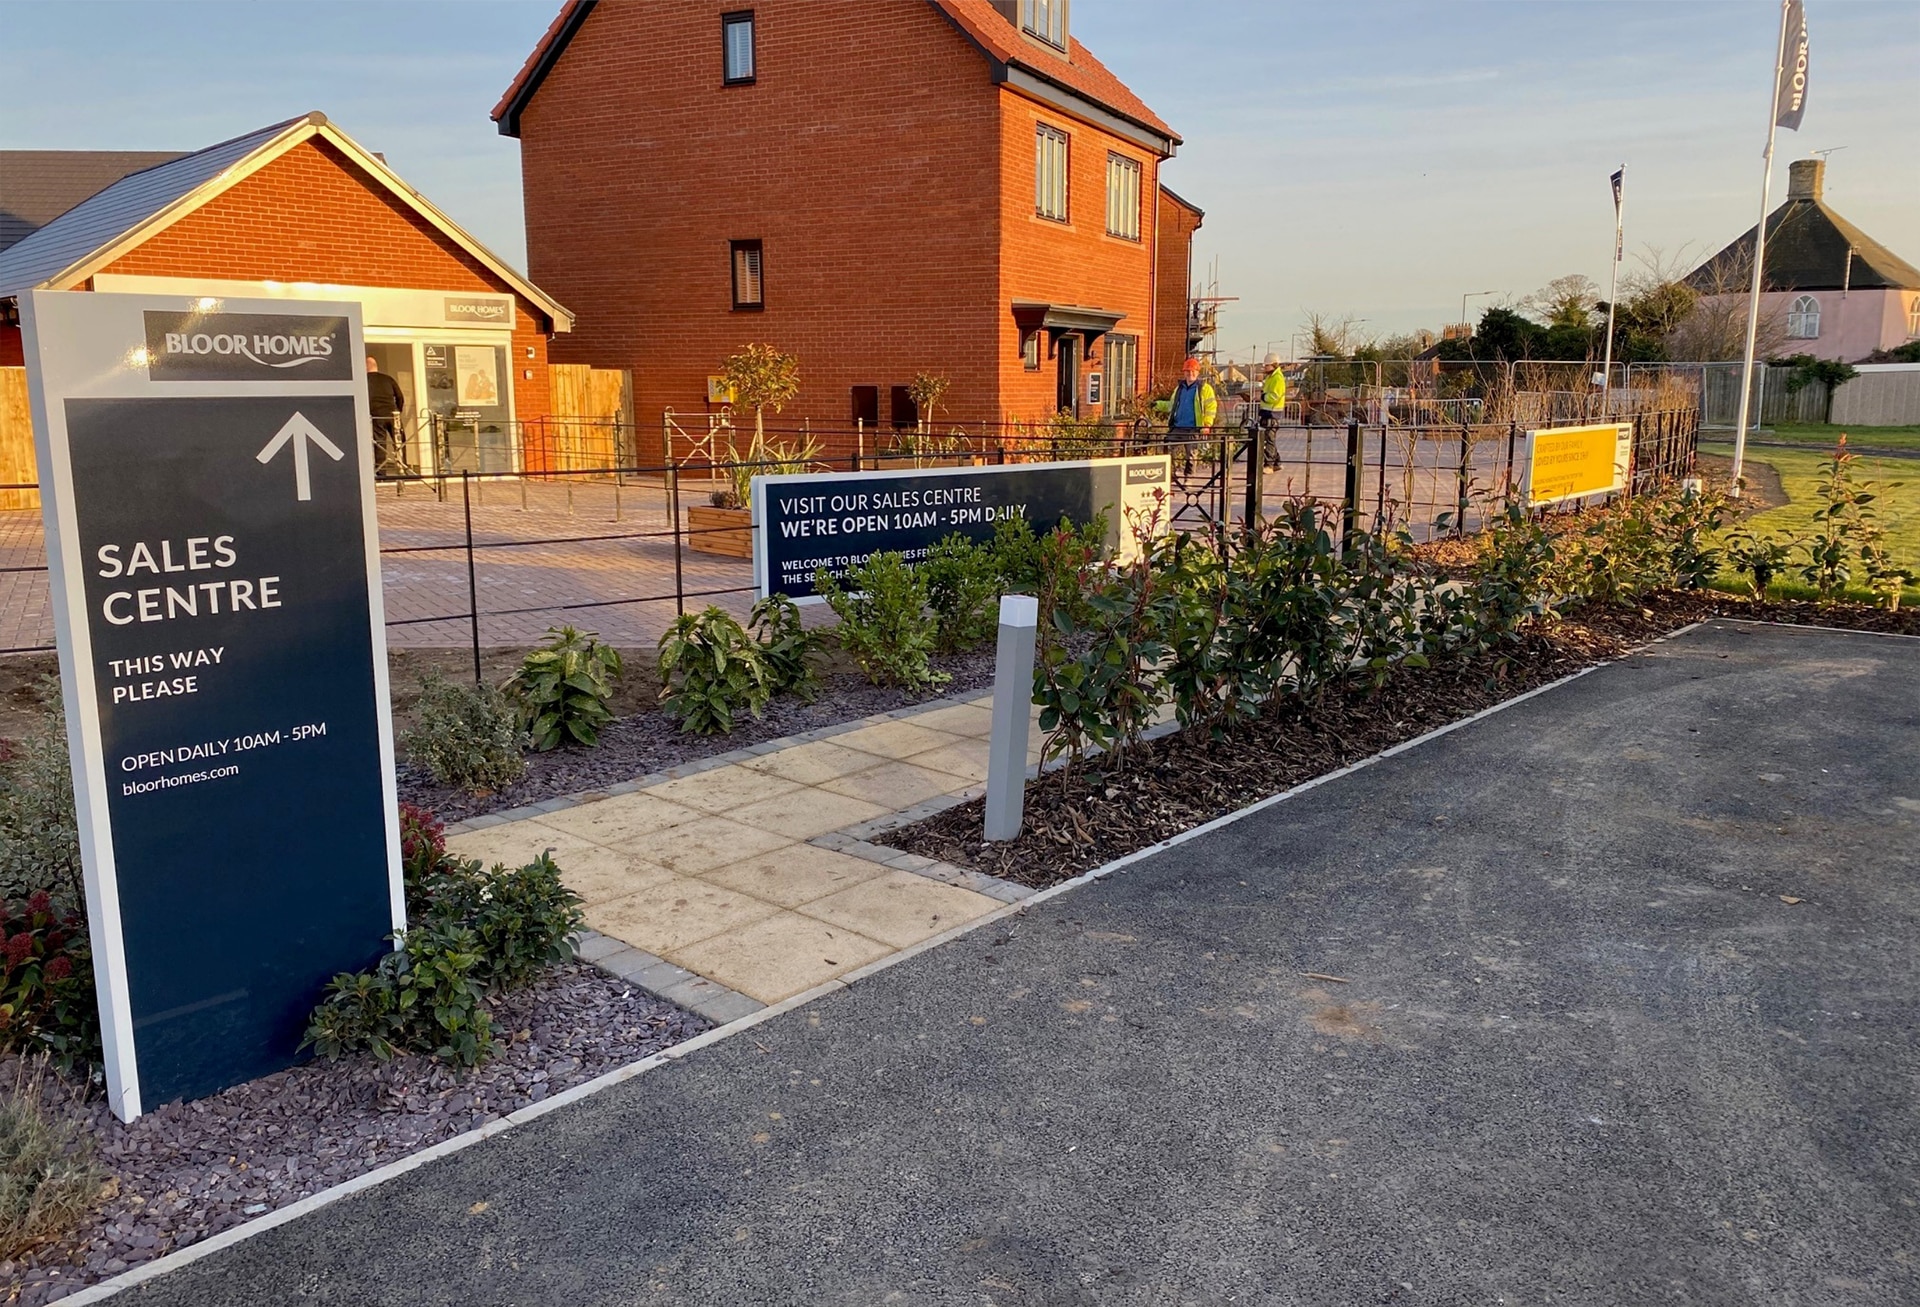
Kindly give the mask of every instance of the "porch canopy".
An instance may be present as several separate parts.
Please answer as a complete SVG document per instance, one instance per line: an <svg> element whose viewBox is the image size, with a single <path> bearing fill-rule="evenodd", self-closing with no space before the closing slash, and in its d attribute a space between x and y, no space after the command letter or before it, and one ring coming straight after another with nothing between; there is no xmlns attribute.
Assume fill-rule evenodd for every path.
<svg viewBox="0 0 1920 1307"><path fill-rule="evenodd" d="M1124 313L1094 307L1027 300L1014 300L1010 306L1021 335L1022 345L1037 332L1044 330L1048 333L1048 353L1050 357L1056 352L1059 338L1062 334L1079 333L1083 341L1083 357L1090 360L1093 356L1093 347L1099 339L1113 330L1124 317Z"/></svg>

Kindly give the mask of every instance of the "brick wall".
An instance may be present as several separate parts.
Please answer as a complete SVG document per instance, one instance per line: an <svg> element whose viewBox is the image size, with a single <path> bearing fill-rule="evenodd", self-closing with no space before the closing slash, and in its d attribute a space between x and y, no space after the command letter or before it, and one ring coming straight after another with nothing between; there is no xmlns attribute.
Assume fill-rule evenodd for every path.
<svg viewBox="0 0 1920 1307"><path fill-rule="evenodd" d="M1001 198L1003 243L996 328L1002 408L1010 419L1041 418L1055 409L1058 380L1055 360L1046 356L1046 336L1041 336L1041 369L1027 372L1020 356L1021 336L1007 306L1014 300L1037 300L1097 308L1125 314L1115 332L1140 338L1141 379L1144 383L1153 308L1151 290L1158 160L1153 153L1010 90L1002 96ZM1035 176L1036 131L1042 123L1068 134L1068 222L1040 218L1036 213ZM1108 154L1119 153L1142 165L1140 239L1132 240L1106 234ZM1082 360L1081 397L1085 395L1084 372L1103 366L1102 352L1096 348L1095 360Z"/></svg>
<svg viewBox="0 0 1920 1307"><path fill-rule="evenodd" d="M250 280L317 281L360 285L500 293L509 290L495 274L420 216L394 202L381 187L331 146L312 139L291 150L102 269L106 273ZM527 422L547 415L550 403L546 335L529 305L517 296L511 356L516 417Z"/></svg>
<svg viewBox="0 0 1920 1307"><path fill-rule="evenodd" d="M802 394L775 422L848 423L851 386L877 385L886 422L888 389L927 369L952 378L943 413L976 417L997 407L993 345L997 100L986 62L925 0L884 0L854 8L800 0L762 0L756 6L757 82L742 87L722 85L720 16L736 4L664 1L597 6L522 114L520 136L531 277L578 313L577 331L554 342L555 360L633 370L635 409L643 441L656 440L662 409L703 413L706 377L742 345L763 340L799 356ZM766 308L759 313L732 310L729 240L763 240Z"/></svg>
<svg viewBox="0 0 1920 1307"><path fill-rule="evenodd" d="M1156 382L1176 378L1186 354L1186 331L1191 272L1191 248L1194 234L1201 225L1201 214L1156 189L1159 218L1159 243L1156 258L1156 327L1150 365L1143 361L1142 371Z"/></svg>

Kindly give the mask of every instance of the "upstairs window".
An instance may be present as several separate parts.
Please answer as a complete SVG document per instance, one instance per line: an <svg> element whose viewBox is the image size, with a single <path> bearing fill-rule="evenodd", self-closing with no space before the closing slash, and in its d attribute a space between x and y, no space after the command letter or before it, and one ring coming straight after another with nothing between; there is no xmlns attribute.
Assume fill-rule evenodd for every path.
<svg viewBox="0 0 1920 1307"><path fill-rule="evenodd" d="M1067 0L1021 0L1022 27L1024 31L1064 51L1067 45Z"/></svg>
<svg viewBox="0 0 1920 1307"><path fill-rule="evenodd" d="M1820 333L1820 309L1817 299L1809 295L1803 295L1792 301L1787 314L1787 336L1793 339L1817 339Z"/></svg>
<svg viewBox="0 0 1920 1307"><path fill-rule="evenodd" d="M1069 139L1065 133L1043 124L1036 127L1036 213L1043 218L1063 222L1068 221L1068 181Z"/></svg>
<svg viewBox="0 0 1920 1307"><path fill-rule="evenodd" d="M1140 217L1142 168L1139 162L1119 154L1109 153L1107 176L1107 205L1106 228L1109 235L1136 241L1140 239Z"/></svg>
<svg viewBox="0 0 1920 1307"><path fill-rule="evenodd" d="M1916 295L1910 303L1907 322L1908 336L1914 338L1920 338L1920 295Z"/></svg>
<svg viewBox="0 0 1920 1307"><path fill-rule="evenodd" d="M723 55L723 82L727 85L752 84L755 80L755 25L753 11L741 11L722 15Z"/></svg>
<svg viewBox="0 0 1920 1307"><path fill-rule="evenodd" d="M732 290L733 308L737 311L756 311L764 308L763 249L761 240L736 240L731 242Z"/></svg>

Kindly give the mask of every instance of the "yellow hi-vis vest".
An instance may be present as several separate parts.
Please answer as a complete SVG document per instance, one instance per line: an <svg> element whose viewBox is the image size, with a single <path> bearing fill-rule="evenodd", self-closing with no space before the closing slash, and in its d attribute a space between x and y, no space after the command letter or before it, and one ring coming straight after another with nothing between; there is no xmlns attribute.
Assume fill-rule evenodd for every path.
<svg viewBox="0 0 1920 1307"><path fill-rule="evenodd" d="M1263 381L1261 404L1263 408L1278 411L1284 408L1287 388L1286 379L1282 370L1276 367Z"/></svg>

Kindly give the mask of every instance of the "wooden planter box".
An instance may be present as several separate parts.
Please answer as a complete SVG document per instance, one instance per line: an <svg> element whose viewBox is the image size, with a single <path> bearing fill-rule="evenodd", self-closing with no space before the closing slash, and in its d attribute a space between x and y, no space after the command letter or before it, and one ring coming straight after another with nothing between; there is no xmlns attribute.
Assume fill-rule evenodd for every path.
<svg viewBox="0 0 1920 1307"><path fill-rule="evenodd" d="M740 559L751 559L753 555L751 516L748 510L696 505L688 505L687 510L687 545L693 551Z"/></svg>

